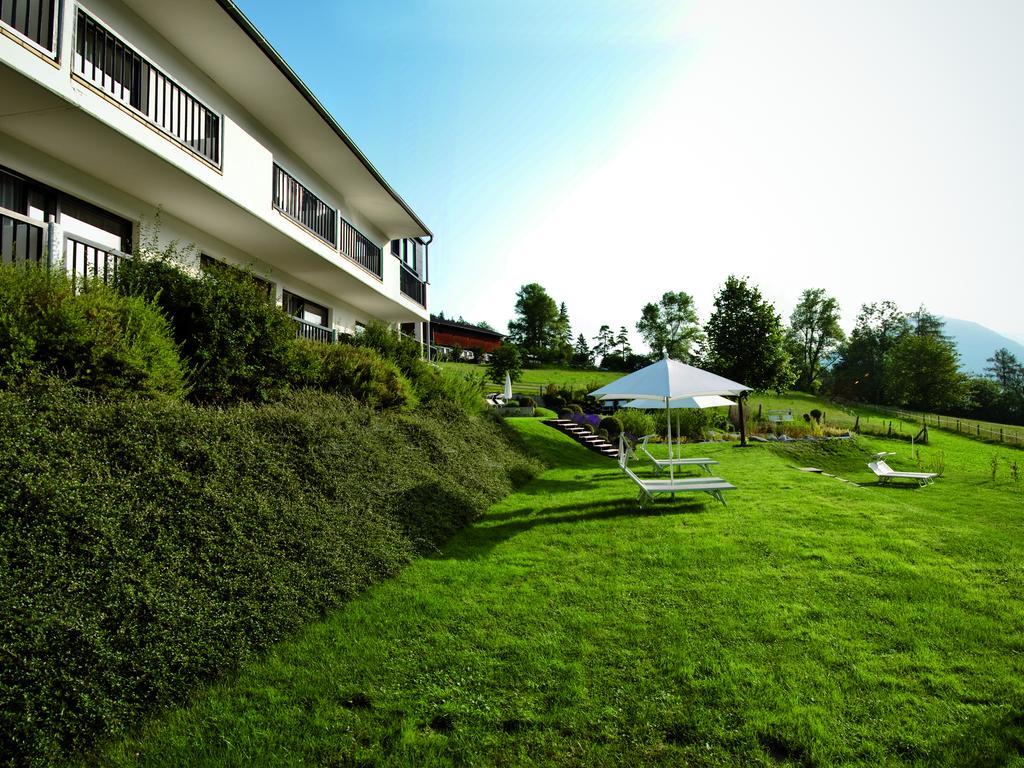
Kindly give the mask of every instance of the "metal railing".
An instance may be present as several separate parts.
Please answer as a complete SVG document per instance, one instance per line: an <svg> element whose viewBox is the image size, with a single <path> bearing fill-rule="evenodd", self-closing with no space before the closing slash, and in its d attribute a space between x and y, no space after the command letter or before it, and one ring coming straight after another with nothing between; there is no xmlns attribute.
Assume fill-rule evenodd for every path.
<svg viewBox="0 0 1024 768"><path fill-rule="evenodd" d="M402 293L420 305L426 307L426 283L412 270L403 263L401 266L400 283L400 289Z"/></svg>
<svg viewBox="0 0 1024 768"><path fill-rule="evenodd" d="M73 72L139 114L160 130L219 167L221 160L221 117L90 15L80 8L77 12Z"/></svg>
<svg viewBox="0 0 1024 768"><path fill-rule="evenodd" d="M298 338L321 343L333 344L337 342L337 331L333 328L319 325L297 317L291 317L296 326L296 337Z"/></svg>
<svg viewBox="0 0 1024 768"><path fill-rule="evenodd" d="M16 263L33 262L38 264L47 263L48 245L48 228L45 223L33 220L25 216L6 209L0 209L0 263Z"/></svg>
<svg viewBox="0 0 1024 768"><path fill-rule="evenodd" d="M113 283L123 260L129 257L120 251L69 233L65 238L65 267L75 286L84 285L91 280L97 280L108 285Z"/></svg>
<svg viewBox="0 0 1024 768"><path fill-rule="evenodd" d="M273 204L275 208L318 237L335 247L337 246L337 211L328 205L275 163L273 169Z"/></svg>
<svg viewBox="0 0 1024 768"><path fill-rule="evenodd" d="M56 55L57 0L0 0L0 22L16 32L52 57Z"/></svg>
<svg viewBox="0 0 1024 768"><path fill-rule="evenodd" d="M382 250L342 217L341 222L342 229L340 251L342 255L353 261L380 279L383 277L382 268Z"/></svg>

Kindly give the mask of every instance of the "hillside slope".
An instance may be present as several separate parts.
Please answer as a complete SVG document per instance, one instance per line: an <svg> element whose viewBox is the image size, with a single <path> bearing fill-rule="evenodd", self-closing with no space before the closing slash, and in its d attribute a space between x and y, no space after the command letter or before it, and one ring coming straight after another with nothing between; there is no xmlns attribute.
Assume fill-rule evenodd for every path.
<svg viewBox="0 0 1024 768"><path fill-rule="evenodd" d="M942 317L945 324L945 333L955 340L961 356L961 368L972 374L983 374L987 364L986 360L998 349L1005 347L1020 360L1024 361L1024 345L975 322L947 317Z"/></svg>

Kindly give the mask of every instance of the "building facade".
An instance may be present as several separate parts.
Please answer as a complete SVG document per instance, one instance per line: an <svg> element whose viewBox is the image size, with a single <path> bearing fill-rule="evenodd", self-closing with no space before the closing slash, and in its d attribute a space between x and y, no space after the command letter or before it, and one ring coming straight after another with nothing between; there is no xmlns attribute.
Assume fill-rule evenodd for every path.
<svg viewBox="0 0 1024 768"><path fill-rule="evenodd" d="M429 314L427 307L429 229L390 185L231 0L0 0L0 261L44 260L78 274L112 275L121 259L143 244L159 249L173 242L190 245L187 257L197 269L215 262L246 267L267 284L269 295L296 319L297 334L326 342L372 321L385 321L427 342Z"/></svg>
<svg viewBox="0 0 1024 768"><path fill-rule="evenodd" d="M429 329L431 346L437 355L450 356L455 350L459 350L459 358L463 360L481 362L488 360L491 353L500 346L505 336L495 331L469 324L445 319L437 316L431 316Z"/></svg>

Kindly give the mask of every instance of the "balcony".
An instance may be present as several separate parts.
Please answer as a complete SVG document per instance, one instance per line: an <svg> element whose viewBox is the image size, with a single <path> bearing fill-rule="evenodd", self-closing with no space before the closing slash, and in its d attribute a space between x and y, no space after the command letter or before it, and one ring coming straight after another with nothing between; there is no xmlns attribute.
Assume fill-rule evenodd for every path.
<svg viewBox="0 0 1024 768"><path fill-rule="evenodd" d="M0 0L0 23L16 33L33 47L38 49L50 58L56 58L56 32L58 17L57 0Z"/></svg>
<svg viewBox="0 0 1024 768"><path fill-rule="evenodd" d="M48 257L49 229L47 225L10 210L0 208L0 264L33 262L38 264L47 263Z"/></svg>
<svg viewBox="0 0 1024 768"><path fill-rule="evenodd" d="M219 168L221 160L221 117L213 111L90 15L78 7L77 11L73 73L134 113L183 146Z"/></svg>
<svg viewBox="0 0 1024 768"><path fill-rule="evenodd" d="M12 211L0 208L0 263L9 264L33 263L42 266L52 267L50 259L51 246L50 239L60 228L27 217ZM71 233L64 235L64 266L76 289L94 279L109 285L114 281L121 263L130 256L120 251Z"/></svg>
<svg viewBox="0 0 1024 768"><path fill-rule="evenodd" d="M411 269L403 263L401 266L400 279L400 289L403 294L421 306L426 308L426 283L420 279L418 275Z"/></svg>
<svg viewBox="0 0 1024 768"><path fill-rule="evenodd" d="M329 206L279 166L275 164L273 170L273 206L289 218L333 247L337 247L337 211Z"/></svg>
<svg viewBox="0 0 1024 768"><path fill-rule="evenodd" d="M297 317L291 317L296 327L296 337L298 338L320 343L333 344L338 342L337 332L335 329L313 323Z"/></svg>
<svg viewBox="0 0 1024 768"><path fill-rule="evenodd" d="M342 255L359 265L379 279L383 279L382 249L367 238L348 222L342 218L342 233L340 251Z"/></svg>

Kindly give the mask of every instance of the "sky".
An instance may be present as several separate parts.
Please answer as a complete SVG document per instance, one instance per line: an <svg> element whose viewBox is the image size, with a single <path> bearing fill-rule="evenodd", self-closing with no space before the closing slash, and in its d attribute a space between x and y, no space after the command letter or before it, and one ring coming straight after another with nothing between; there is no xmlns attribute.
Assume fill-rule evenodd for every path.
<svg viewBox="0 0 1024 768"><path fill-rule="evenodd" d="M469 0L314 0L285 4L263 0L237 2L326 105L364 152L435 233L430 270L430 309L506 329L520 285L537 281L568 307L574 330L592 338L601 324L634 329L642 307L668 290L689 292L706 321L717 290L729 274L749 276L787 319L803 288L822 287L839 299L848 330L862 303L890 299L908 311L922 304L936 314L972 320L1009 335L1024 337L1024 318L1016 305L1024 274L1024 106L1019 92L1024 69L1024 4L1013 0L836 0L716 1L582 0L578 2Z"/></svg>

